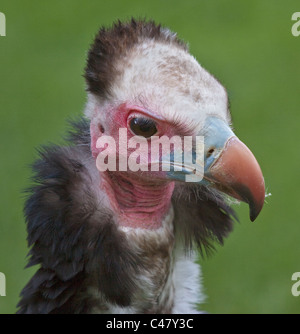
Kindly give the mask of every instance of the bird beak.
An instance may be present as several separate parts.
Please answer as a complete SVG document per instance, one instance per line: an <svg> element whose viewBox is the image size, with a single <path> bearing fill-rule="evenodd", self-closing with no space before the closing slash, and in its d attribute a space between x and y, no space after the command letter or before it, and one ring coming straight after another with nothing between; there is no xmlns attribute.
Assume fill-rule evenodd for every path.
<svg viewBox="0 0 300 334"><path fill-rule="evenodd" d="M254 156L247 146L237 138L228 125L223 121L216 117L209 117L206 122L204 138L204 147L195 148L193 153L196 157L200 154L204 155L204 164L202 163L203 176L202 180L196 183L211 186L241 201L248 203L250 208L250 217L251 221L255 220L263 207L265 196L265 188L263 175L259 165ZM173 179L180 179L186 171L191 171L192 166L188 166L184 163L183 172L179 173ZM171 172L169 176L175 176L176 172ZM199 158L195 159L196 163ZM185 173L190 175L190 172Z"/></svg>

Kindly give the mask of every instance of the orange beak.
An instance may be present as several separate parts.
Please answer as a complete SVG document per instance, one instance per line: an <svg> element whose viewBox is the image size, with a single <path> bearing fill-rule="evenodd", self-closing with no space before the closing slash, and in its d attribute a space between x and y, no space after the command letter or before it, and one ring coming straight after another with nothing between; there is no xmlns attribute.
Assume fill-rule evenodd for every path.
<svg viewBox="0 0 300 334"><path fill-rule="evenodd" d="M205 177L208 180L219 190L237 199L249 204L250 210L250 217L251 221L255 220L260 212L264 204L265 194L265 187L263 175L259 165L254 156L247 146L236 137L234 136L228 139L223 149L216 160L212 164L209 169L209 176Z"/></svg>
<svg viewBox="0 0 300 334"><path fill-rule="evenodd" d="M260 212L264 204L265 194L265 188L263 175L259 165L249 148L237 138L227 123L215 116L209 116L206 120L203 130L199 133L204 139L204 148L195 146L192 151L195 163L191 164L184 162L182 172L171 171L166 175L173 180L189 182L194 182L215 188L241 201L248 203L250 210L250 217L251 221L255 220ZM196 180L193 179L193 174L198 174ZM204 162L201 158L204 152ZM175 165L176 161L170 160Z"/></svg>

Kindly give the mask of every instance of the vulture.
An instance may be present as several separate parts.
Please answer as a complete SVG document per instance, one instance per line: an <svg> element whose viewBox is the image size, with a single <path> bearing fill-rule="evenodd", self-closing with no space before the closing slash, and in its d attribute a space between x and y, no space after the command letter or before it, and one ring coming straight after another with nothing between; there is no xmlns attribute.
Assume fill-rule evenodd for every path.
<svg viewBox="0 0 300 334"><path fill-rule="evenodd" d="M250 150L233 132L227 92L223 85L197 62L188 50L188 46L175 33L151 20L131 19L125 22L117 21L110 27L101 27L88 52L84 75L86 83L87 99L83 115L71 121L63 145L47 145L38 150L39 156L32 166L33 170L32 184L27 192L24 210L29 250L27 266L39 265L36 272L21 292L17 312L23 314L41 313L45 314L120 313L146 313L157 314L202 313L197 308L204 300L198 256L211 253L215 244L223 244L237 218L231 206L233 202L245 201L249 205L251 221L255 220L263 206L265 197L264 179L259 164ZM163 138L190 138L190 159L183 159L183 151L171 141L169 155L159 148L154 168L146 168L145 155L139 155L138 148L146 145L151 162L154 140ZM136 163L129 169L129 160Z"/></svg>

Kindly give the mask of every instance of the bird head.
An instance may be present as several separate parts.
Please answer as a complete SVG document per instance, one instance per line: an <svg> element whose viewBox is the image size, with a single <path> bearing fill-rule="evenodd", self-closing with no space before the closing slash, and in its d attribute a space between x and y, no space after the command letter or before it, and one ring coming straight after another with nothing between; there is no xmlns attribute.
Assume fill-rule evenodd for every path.
<svg viewBox="0 0 300 334"><path fill-rule="evenodd" d="M187 47L174 33L151 22L131 20L127 23L118 22L110 29L100 29L89 52L85 74L87 83L88 97L85 113L90 120L91 150L97 166L101 174L101 185L106 191L112 205L126 226L140 226L140 221L151 221L147 226L158 227L163 216L167 212L175 185L179 183L193 183L210 187L249 204L251 221L255 220L263 206L265 195L264 181L261 170L254 156L244 143L238 139L232 130L226 90L218 80L204 69L188 51ZM162 145L162 139L169 139L170 151L165 152L157 143Z"/></svg>

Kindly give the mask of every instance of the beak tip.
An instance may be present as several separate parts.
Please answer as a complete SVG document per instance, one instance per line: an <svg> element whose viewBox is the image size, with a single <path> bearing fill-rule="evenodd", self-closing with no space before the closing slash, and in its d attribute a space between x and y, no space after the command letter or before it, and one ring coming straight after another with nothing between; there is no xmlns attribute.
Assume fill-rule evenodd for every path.
<svg viewBox="0 0 300 334"><path fill-rule="evenodd" d="M261 195L258 197L256 197L260 199L255 201L252 197L252 202L251 200L249 204L250 210L250 219L252 222L256 220L256 219L260 213L264 205L265 195L265 187L263 186L261 190Z"/></svg>
<svg viewBox="0 0 300 334"><path fill-rule="evenodd" d="M251 222L254 222L256 219L259 213L260 212L252 212L250 209L250 218Z"/></svg>
<svg viewBox="0 0 300 334"><path fill-rule="evenodd" d="M252 210L254 209L250 209L250 218L251 222L254 222L258 216L261 210L262 209L257 210L257 209Z"/></svg>

